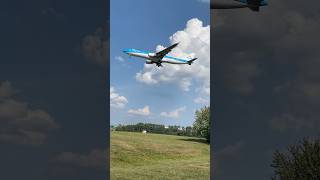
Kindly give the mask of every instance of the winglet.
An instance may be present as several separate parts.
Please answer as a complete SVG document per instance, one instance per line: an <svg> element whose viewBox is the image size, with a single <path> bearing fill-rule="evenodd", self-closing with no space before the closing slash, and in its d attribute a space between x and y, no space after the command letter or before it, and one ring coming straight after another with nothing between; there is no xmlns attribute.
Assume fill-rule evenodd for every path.
<svg viewBox="0 0 320 180"><path fill-rule="evenodd" d="M190 65L198 58L194 58L194 59L189 60L187 63Z"/></svg>
<svg viewBox="0 0 320 180"><path fill-rule="evenodd" d="M174 47L178 46L180 42L178 42L174 44L171 46Z"/></svg>

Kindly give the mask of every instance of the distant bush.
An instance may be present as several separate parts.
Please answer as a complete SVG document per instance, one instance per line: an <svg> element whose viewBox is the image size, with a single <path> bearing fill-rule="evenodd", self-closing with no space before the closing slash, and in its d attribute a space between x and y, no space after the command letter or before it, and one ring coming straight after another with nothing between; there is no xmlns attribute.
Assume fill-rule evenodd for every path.
<svg viewBox="0 0 320 180"><path fill-rule="evenodd" d="M115 128L116 131L122 131L137 132L141 132L144 130L145 130L149 133L165 134L170 135L189 136L194 136L196 135L193 131L192 127L186 127L174 126L170 126L166 127L165 125L161 125L148 123L147 124L141 123L137 123L139 124L131 125L119 125L116 127Z"/></svg>

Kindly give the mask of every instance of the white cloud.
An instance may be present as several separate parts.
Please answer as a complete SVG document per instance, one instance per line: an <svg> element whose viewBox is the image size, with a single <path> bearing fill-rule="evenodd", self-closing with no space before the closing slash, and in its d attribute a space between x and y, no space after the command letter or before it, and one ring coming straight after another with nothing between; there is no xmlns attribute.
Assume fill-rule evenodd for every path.
<svg viewBox="0 0 320 180"><path fill-rule="evenodd" d="M181 107L173 111L169 112L161 112L160 115L165 117L172 118L178 118L180 117L180 113L186 110L186 107Z"/></svg>
<svg viewBox="0 0 320 180"><path fill-rule="evenodd" d="M82 43L82 51L84 55L86 58L95 62L102 65L106 64L107 60L107 54L109 46L109 42L103 38L103 30L102 28L98 28L93 34L88 35L83 38Z"/></svg>
<svg viewBox="0 0 320 180"><path fill-rule="evenodd" d="M200 97L196 97L198 98L194 99L194 102L198 104L209 104L209 99L204 98Z"/></svg>
<svg viewBox="0 0 320 180"><path fill-rule="evenodd" d="M123 96L121 96L118 94L116 92L114 88L115 87L110 87L110 106L116 108L121 108L125 107L125 106L128 102L127 98Z"/></svg>
<svg viewBox="0 0 320 180"><path fill-rule="evenodd" d="M120 56L116 56L115 59L121 62L125 61L124 60L124 58Z"/></svg>
<svg viewBox="0 0 320 180"><path fill-rule="evenodd" d="M16 91L11 85L10 81L0 82L0 142L29 145L41 145L45 143L50 132L55 129L59 127L55 120L48 112L43 109L34 108L33 106L26 102L19 101L15 100L15 96L14 95Z"/></svg>
<svg viewBox="0 0 320 180"><path fill-rule="evenodd" d="M196 57L198 58L191 66L187 65L182 65L164 64L164 67L160 68L157 67L153 64L145 64L143 70L136 74L136 80L145 84L150 85L164 83L175 84L179 86L183 91L190 91L192 86L195 84L199 87L194 89L197 93L208 96L210 93L210 26L203 26L203 22L196 18L195 18L188 21L184 30L178 31L172 35L169 39L171 44L175 43L180 42L179 46L172 50L170 55L184 58L189 57ZM165 48L161 45L158 45L156 49L158 51Z"/></svg>
<svg viewBox="0 0 320 180"><path fill-rule="evenodd" d="M145 106L144 108L138 109L134 110L136 109L131 109L127 112L130 114L138 115L147 116L151 114L149 107L150 106Z"/></svg>
<svg viewBox="0 0 320 180"><path fill-rule="evenodd" d="M158 83L158 81L154 79L153 78L152 72L146 72L142 73L140 72L136 74L136 78L137 80L142 82L146 84L154 84Z"/></svg>
<svg viewBox="0 0 320 180"><path fill-rule="evenodd" d="M319 125L320 126L318 118L312 118L312 116L310 114L309 117L299 115L292 113L282 113L284 114L280 114L272 118L269 122L270 125L272 129L279 132L292 131L310 130L319 129ZM300 114L302 112L301 110Z"/></svg>
<svg viewBox="0 0 320 180"><path fill-rule="evenodd" d="M198 0L199 2L210 3L210 0Z"/></svg>
<svg viewBox="0 0 320 180"><path fill-rule="evenodd" d="M216 175L224 176L227 172L225 171L228 167L228 163L225 162L235 161L235 159L238 159L244 150L246 145L244 141L238 141L238 142L231 144L229 144L222 148L216 150L216 154L213 158L214 162L215 162L213 166L214 171L212 172Z"/></svg>
<svg viewBox="0 0 320 180"><path fill-rule="evenodd" d="M71 152L64 152L60 154L57 155L54 160L55 160L55 162L72 166L81 167L90 167L103 168L106 166L107 154L108 153L106 150L100 149L94 149L89 152L90 153L84 154L77 153Z"/></svg>
<svg viewBox="0 0 320 180"><path fill-rule="evenodd" d="M15 91L12 86L10 82L9 81L5 81L1 83L0 86L0 99L2 98L6 98L12 96L15 92Z"/></svg>

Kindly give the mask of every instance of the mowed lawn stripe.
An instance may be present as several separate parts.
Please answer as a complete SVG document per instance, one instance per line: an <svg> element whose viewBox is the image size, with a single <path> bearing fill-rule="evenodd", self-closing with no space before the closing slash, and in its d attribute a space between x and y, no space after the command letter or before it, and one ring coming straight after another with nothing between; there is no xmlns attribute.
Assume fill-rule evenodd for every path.
<svg viewBox="0 0 320 180"><path fill-rule="evenodd" d="M122 179L127 180L136 179L185 179L209 179L210 146L202 141L205 141L199 138L154 134L147 134L127 132L118 132L116 131L111 133L111 180Z"/></svg>

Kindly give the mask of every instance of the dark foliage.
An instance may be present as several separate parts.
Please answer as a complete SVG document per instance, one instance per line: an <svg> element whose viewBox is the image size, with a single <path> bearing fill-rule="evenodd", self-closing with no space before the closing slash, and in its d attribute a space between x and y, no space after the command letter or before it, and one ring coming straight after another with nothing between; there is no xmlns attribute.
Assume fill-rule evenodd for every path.
<svg viewBox="0 0 320 180"><path fill-rule="evenodd" d="M210 142L210 130L211 126L210 113L210 107L205 107L198 110L197 110L195 114L196 118L196 119L193 125L193 129L194 129L198 137L199 136L207 139L207 142Z"/></svg>
<svg viewBox="0 0 320 180"><path fill-rule="evenodd" d="M320 140L311 140L305 139L297 145L290 146L287 153L281 153L278 151L276 151L273 158L273 162L271 165L274 169L275 175L271 178L274 180L320 180Z"/></svg>

